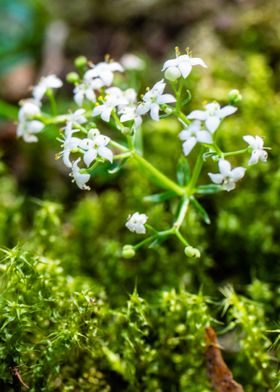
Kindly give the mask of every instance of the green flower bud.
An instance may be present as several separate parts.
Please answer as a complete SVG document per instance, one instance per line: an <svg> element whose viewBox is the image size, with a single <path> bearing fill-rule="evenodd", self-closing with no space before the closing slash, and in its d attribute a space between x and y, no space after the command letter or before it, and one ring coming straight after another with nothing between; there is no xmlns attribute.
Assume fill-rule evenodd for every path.
<svg viewBox="0 0 280 392"><path fill-rule="evenodd" d="M236 104L240 102L241 102L242 98L242 96L239 91L240 90L234 89L232 90L228 93L228 98L231 104Z"/></svg>
<svg viewBox="0 0 280 392"><path fill-rule="evenodd" d="M80 79L78 74L75 72L71 72L67 74L66 77L67 82L75 84L79 82Z"/></svg>
<svg viewBox="0 0 280 392"><path fill-rule="evenodd" d="M74 62L76 68L79 69L83 69L87 64L87 58L84 56L80 56L76 58Z"/></svg>
<svg viewBox="0 0 280 392"><path fill-rule="evenodd" d="M122 250L122 257L126 258L127 259L133 258L135 255L135 251L133 246L131 245L124 245L123 249Z"/></svg>
<svg viewBox="0 0 280 392"><path fill-rule="evenodd" d="M200 256L200 251L198 249L191 246L187 246L184 250L185 253L187 257L199 258Z"/></svg>
<svg viewBox="0 0 280 392"><path fill-rule="evenodd" d="M170 81L174 81L178 79L181 75L181 74L178 68L176 67L169 67L165 72L165 78Z"/></svg>

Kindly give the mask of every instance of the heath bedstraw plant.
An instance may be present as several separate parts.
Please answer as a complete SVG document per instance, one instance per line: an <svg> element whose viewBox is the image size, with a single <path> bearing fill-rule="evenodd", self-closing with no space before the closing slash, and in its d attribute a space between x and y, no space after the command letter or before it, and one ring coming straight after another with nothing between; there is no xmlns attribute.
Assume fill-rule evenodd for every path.
<svg viewBox="0 0 280 392"><path fill-rule="evenodd" d="M187 257L200 257L200 251L189 244L188 240L182 235L181 227L190 206L196 209L208 224L210 219L196 196L211 194L225 190L230 191L236 187L236 183L244 177L247 167L267 159L267 152L260 137L246 135L243 139L248 144L244 148L233 151L223 151L217 139L220 123L238 110L234 105L242 98L237 90L232 90L229 94L230 104L222 107L216 102L207 103L202 110L186 111L191 98L187 78L194 66L208 67L202 59L193 57L188 50L182 55L176 48L176 57L165 62L162 69L165 79L160 80L139 99L134 88L121 89L115 74L125 72L122 65L108 59L96 65L89 63L85 57L76 58L75 65L78 71L69 73L66 80L74 85L74 111L58 114L53 90L62 86L62 81L52 74L42 79L33 89L32 98L21 102L17 134L27 142L36 142L38 135L46 125L53 124L62 132L59 140L62 144L61 156L65 165L70 169L73 180L81 190L89 190L89 182L96 168L101 165L114 170L130 160L136 162L140 171L161 188L162 192L149 197L154 202L161 202L173 198L177 199L178 207L171 225L167 230L156 229L147 223L148 217L143 213L136 212L128 217L126 224L128 229L139 234L148 234L144 240L135 245L126 245L123 249L123 256L129 258L133 256L136 250L145 245L152 246L160 243L171 236L175 236L183 244ZM183 141L182 156L178 156L177 182L169 178L144 157L142 146L142 123L148 120L159 121L167 117L175 117L182 125L182 130L177 137ZM206 161L213 161L217 166L217 173L208 173L211 182L204 184L200 183ZM232 168L229 158L236 155L251 154L247 165ZM45 95L50 101L51 113L45 113L41 108ZM173 91L173 95L165 92L167 82ZM193 155L194 163L191 169L187 157ZM110 127L110 136L105 135Z"/></svg>

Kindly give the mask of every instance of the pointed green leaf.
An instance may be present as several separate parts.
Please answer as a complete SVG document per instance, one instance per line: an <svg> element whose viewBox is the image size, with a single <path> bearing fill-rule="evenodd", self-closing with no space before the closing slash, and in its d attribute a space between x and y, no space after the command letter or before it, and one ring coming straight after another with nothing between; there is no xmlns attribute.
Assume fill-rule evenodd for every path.
<svg viewBox="0 0 280 392"><path fill-rule="evenodd" d="M196 191L197 194L213 194L219 192L223 190L223 187L221 185L213 184L209 184L207 185L202 185L197 188Z"/></svg>
<svg viewBox="0 0 280 392"><path fill-rule="evenodd" d="M157 203L168 200L173 197L176 196L176 193L172 191L167 191L160 193L151 195L144 197L144 201L146 202Z"/></svg>
<svg viewBox="0 0 280 392"><path fill-rule="evenodd" d="M164 241L166 240L168 236L160 236L158 237L149 244L148 248L154 248L159 245Z"/></svg>
<svg viewBox="0 0 280 392"><path fill-rule="evenodd" d="M123 167L127 160L127 158L124 159L120 162L116 163L114 162L111 166L109 170L108 168L108 173L111 174L115 174L119 172Z"/></svg>
<svg viewBox="0 0 280 392"><path fill-rule="evenodd" d="M177 178L179 185L183 186L187 185L190 180L190 166L188 161L186 157L181 157L178 163L177 170Z"/></svg>
<svg viewBox="0 0 280 392"><path fill-rule="evenodd" d="M194 206L197 211L201 216L205 222L205 223L210 224L210 219L207 212L206 211L200 203L193 197L192 199L191 197L191 202L193 206Z"/></svg>

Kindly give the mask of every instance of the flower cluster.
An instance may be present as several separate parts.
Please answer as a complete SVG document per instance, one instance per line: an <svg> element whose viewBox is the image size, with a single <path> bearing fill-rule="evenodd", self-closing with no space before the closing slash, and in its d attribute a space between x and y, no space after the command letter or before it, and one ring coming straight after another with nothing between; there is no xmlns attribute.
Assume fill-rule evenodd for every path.
<svg viewBox="0 0 280 392"><path fill-rule="evenodd" d="M21 108L18 115L18 122L17 133L18 137L22 137L26 143L36 142L38 139L36 134L40 133L44 127L44 123L43 123L35 118L41 114L40 108L38 103L33 100L25 100L21 102Z"/></svg>
<svg viewBox="0 0 280 392"><path fill-rule="evenodd" d="M206 62L197 57L193 57L188 51L182 55L177 49L175 58L167 60L163 65L164 78L157 82L139 98L136 89L129 87L124 90L123 86L129 86L129 74L146 69L142 59L130 54L122 58L120 63L107 59L95 65L90 63L82 56L75 61L78 72L71 72L66 79L73 84L73 100L75 109L66 113L55 113L56 104L53 90L60 88L62 84L61 80L53 74L42 78L32 91L32 99L23 101L19 114L17 134L27 142L37 142L37 134L41 132L46 124L60 124L62 148L60 155L66 167L70 169L73 180L81 190L90 189L88 183L95 168L105 163L110 166L114 160L114 165L121 165L129 159L133 159L144 173L156 179L156 183L164 189L164 193L151 196L152 200L163 201L171 197L178 198L178 211L169 230L159 231L146 224L148 217L137 212L129 216L126 226L129 230L138 234L146 234L146 226L153 233L136 246L127 245L125 255L129 257L144 244L152 245L161 242L173 234L183 243L187 257L199 257L200 251L189 244L180 231L190 205L197 209L209 224L208 215L196 198L196 194L211 193L222 190L231 191L236 187L236 183L244 177L246 171L250 166L267 160L267 153L262 137L246 135L243 139L247 146L239 151L224 152L218 144L218 134L219 128L224 119L236 112L238 108L231 104L241 100L240 94L236 89L229 92L230 104L222 106L216 102L208 102L202 110L187 111L186 105L191 95L187 87L188 77L195 66L207 68ZM188 180L184 183L171 180L144 158L142 150L138 147L143 145L141 127L146 115L156 122L168 116L175 117L182 126L178 136L183 143L182 148L185 161L191 156L194 160ZM212 165L217 165L217 173L207 173L213 184L197 185L204 164L208 160L212 161ZM251 155L246 164L232 168L229 157L248 153ZM49 98L53 113L46 115L41 109L44 96ZM168 83L173 92L166 92ZM178 178L186 175L183 171Z"/></svg>

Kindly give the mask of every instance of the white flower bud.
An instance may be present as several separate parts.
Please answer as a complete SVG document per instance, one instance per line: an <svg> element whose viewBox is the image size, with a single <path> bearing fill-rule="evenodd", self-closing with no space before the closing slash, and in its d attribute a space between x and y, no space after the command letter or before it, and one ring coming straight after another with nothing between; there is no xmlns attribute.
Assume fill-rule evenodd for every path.
<svg viewBox="0 0 280 392"><path fill-rule="evenodd" d="M165 78L170 81L174 81L180 78L181 74L178 68L176 67L169 67L165 72Z"/></svg>

